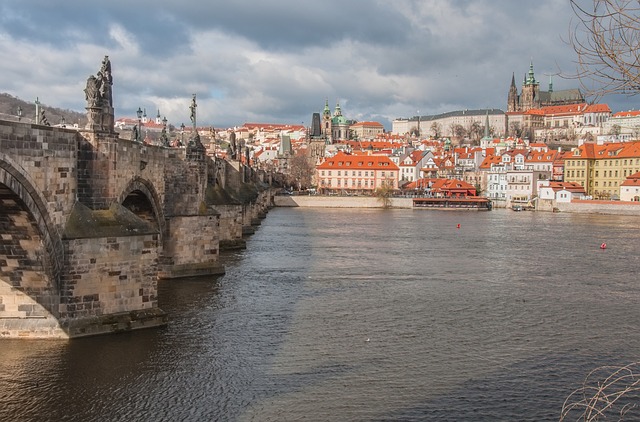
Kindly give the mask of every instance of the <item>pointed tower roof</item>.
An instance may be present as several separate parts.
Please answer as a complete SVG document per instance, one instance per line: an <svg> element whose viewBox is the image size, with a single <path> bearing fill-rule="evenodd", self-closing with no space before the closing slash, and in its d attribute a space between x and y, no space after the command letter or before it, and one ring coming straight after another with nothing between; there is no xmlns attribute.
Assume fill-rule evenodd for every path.
<svg viewBox="0 0 640 422"><path fill-rule="evenodd" d="M339 104L337 101L334 113L334 116L340 116L342 115L341 108Z"/></svg>
<svg viewBox="0 0 640 422"><path fill-rule="evenodd" d="M330 109L328 103L328 99L325 100L325 105L323 111L323 115L328 116L332 115L331 114Z"/></svg>
<svg viewBox="0 0 640 422"><path fill-rule="evenodd" d="M528 74L527 74L525 83L528 85L538 84L538 83L535 79L533 67L533 63L531 60L530 65L530 66Z"/></svg>

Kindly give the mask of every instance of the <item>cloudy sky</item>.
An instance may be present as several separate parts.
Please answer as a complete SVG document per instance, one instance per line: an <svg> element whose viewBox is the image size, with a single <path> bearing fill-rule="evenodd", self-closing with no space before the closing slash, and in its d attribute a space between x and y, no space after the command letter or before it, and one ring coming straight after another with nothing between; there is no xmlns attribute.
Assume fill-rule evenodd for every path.
<svg viewBox="0 0 640 422"><path fill-rule="evenodd" d="M542 89L547 90L550 75L575 71L573 50L565 43L573 14L568 0L515 1L511 0L214 0L202 1L180 0L64 0L0 0L0 90L32 103L37 98L46 105L83 111L86 103L83 91L88 76L97 72L105 55L110 56L114 81L113 91L116 117L134 117L139 106L154 118L158 111L175 125L189 124L189 103L194 92L198 99L198 124L227 128L247 122L309 124L312 113L322 111L326 99L333 110L338 101L347 119L380 121L390 130L393 118L433 114L461 109L496 108L506 110L507 91L514 72L519 90L531 60ZM615 111L637 107L634 99L615 97L602 99ZM577 81L554 76L554 90L579 87Z"/></svg>

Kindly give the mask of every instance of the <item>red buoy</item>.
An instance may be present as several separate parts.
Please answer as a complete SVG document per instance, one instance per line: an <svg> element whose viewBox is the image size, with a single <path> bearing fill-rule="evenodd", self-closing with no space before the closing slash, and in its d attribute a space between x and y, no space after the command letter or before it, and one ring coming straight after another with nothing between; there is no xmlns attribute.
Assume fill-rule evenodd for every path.
<svg viewBox="0 0 640 422"><path fill-rule="evenodd" d="M603 242L600 246L601 249L606 249L607 246L606 243Z"/></svg>
<svg viewBox="0 0 640 422"><path fill-rule="evenodd" d="M457 224L457 225L458 230L461 226L460 224Z"/></svg>

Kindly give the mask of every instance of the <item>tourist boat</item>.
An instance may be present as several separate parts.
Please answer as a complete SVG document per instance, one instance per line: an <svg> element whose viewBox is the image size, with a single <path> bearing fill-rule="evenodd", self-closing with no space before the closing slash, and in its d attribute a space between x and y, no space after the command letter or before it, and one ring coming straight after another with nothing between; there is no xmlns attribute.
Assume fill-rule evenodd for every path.
<svg viewBox="0 0 640 422"><path fill-rule="evenodd" d="M492 206L491 202L488 198L473 196L466 197L461 197L457 198L451 197L421 197L413 199L413 208L438 209L447 209L470 210L491 210Z"/></svg>

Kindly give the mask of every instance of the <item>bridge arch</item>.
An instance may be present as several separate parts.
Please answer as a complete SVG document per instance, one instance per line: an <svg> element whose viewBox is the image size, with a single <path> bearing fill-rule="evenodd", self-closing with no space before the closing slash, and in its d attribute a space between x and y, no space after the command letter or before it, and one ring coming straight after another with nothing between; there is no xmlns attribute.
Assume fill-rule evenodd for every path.
<svg viewBox="0 0 640 422"><path fill-rule="evenodd" d="M158 228L160 235L160 241L163 243L166 225L165 218L159 195L151 182L139 177L132 179L117 199L118 203L125 207L142 219L151 223Z"/></svg>
<svg viewBox="0 0 640 422"><path fill-rule="evenodd" d="M44 199L29 175L4 154L0 154L0 296L0 316L7 318L43 318L59 316L59 305L61 276L64 263L64 248L60 237L53 223Z"/></svg>

